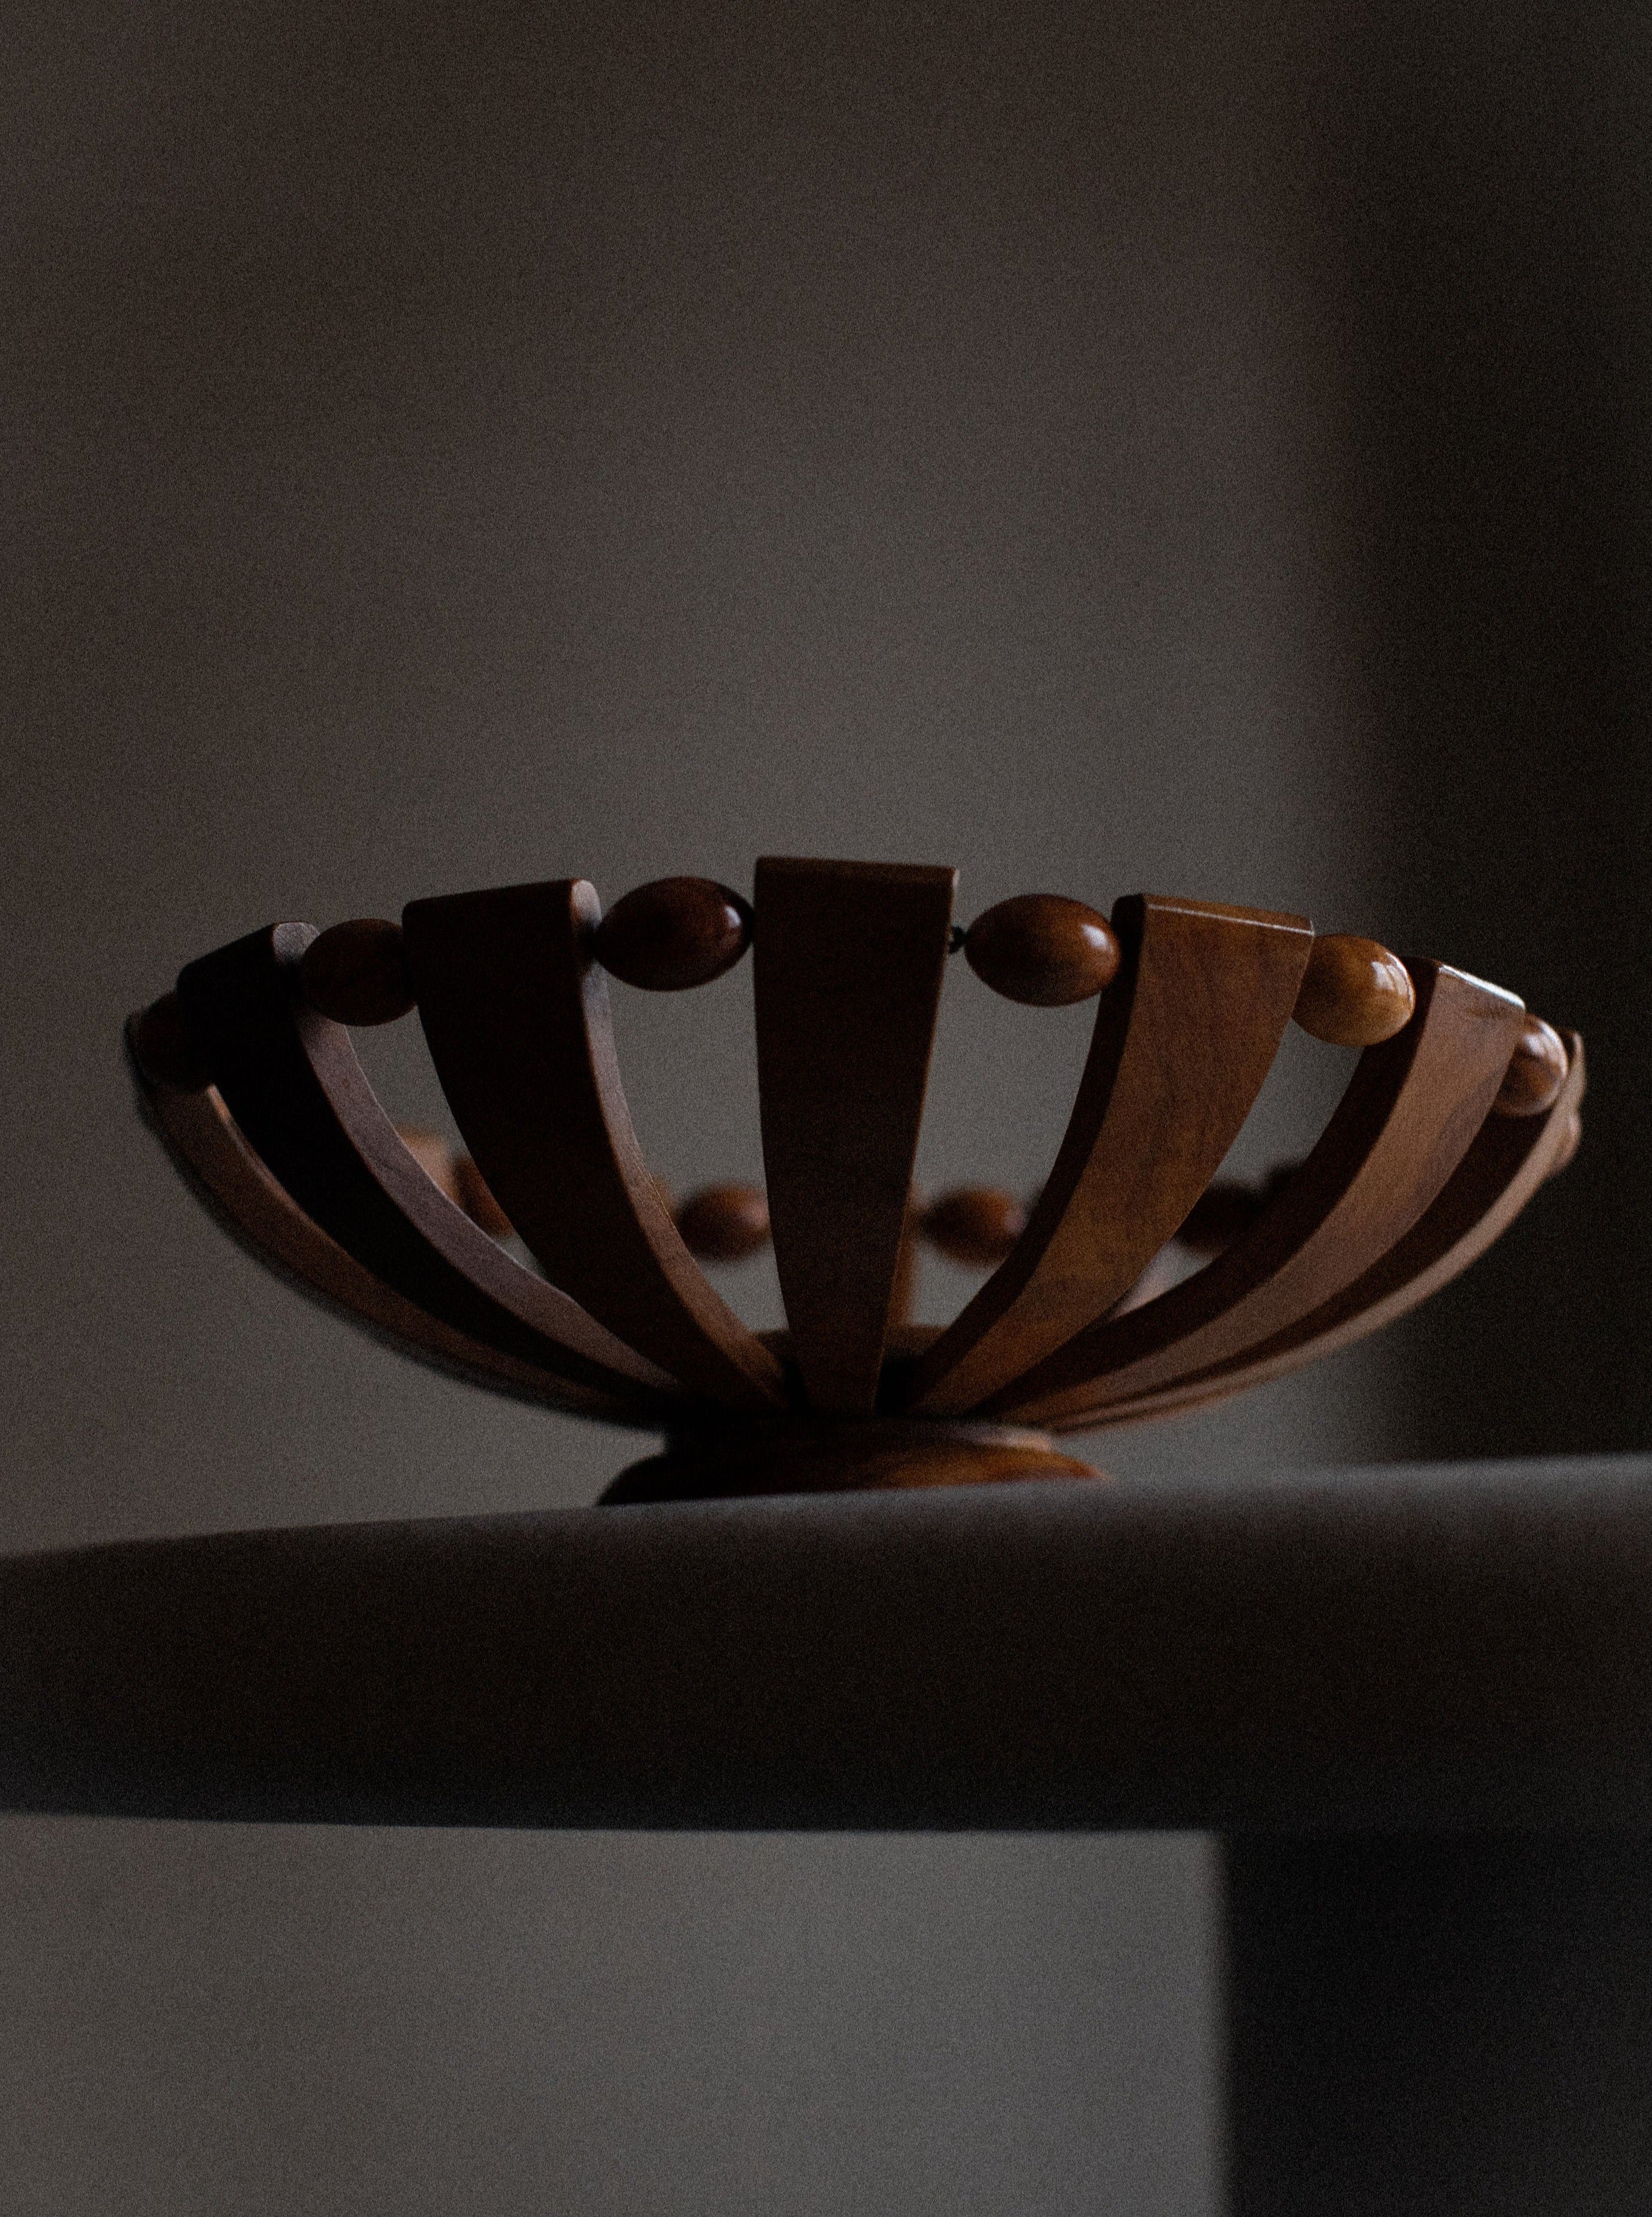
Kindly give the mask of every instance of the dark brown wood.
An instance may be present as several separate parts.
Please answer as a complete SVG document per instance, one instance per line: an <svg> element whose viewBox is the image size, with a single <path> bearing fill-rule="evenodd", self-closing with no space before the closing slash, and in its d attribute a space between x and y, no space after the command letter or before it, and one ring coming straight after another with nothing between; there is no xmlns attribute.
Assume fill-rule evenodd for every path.
<svg viewBox="0 0 1652 2217"><path fill-rule="evenodd" d="M1120 966L1122 949L1107 918L1081 902L1060 895L1036 894L1015 897L989 909L970 926L962 945L970 967L992 989L1018 1004L1045 1007L1067 1005L1092 997L1110 985Z"/></svg>
<svg viewBox="0 0 1652 2217"><path fill-rule="evenodd" d="M139 1065L137 1075L142 1112L193 1193L244 1251L288 1284L397 1350L470 1385L614 1423L651 1429L664 1421L664 1407L583 1386L538 1365L512 1358L450 1327L371 1275L302 1212L251 1149L215 1089L187 1093L151 1085Z"/></svg>
<svg viewBox="0 0 1652 2217"><path fill-rule="evenodd" d="M1153 897L1122 901L1114 913L1126 964L1098 1007L1095 1034L1071 1118L1050 1176L1015 1250L925 1357L913 1382L913 1406L929 1414L967 1413L1061 1347L1122 1299L1185 1220L1232 1144L1263 1082L1290 1016L1312 943L1311 926L1301 917Z"/></svg>
<svg viewBox="0 0 1652 2217"><path fill-rule="evenodd" d="M756 1420L736 1428L683 1435L663 1453L624 1470L601 1497L604 1505L767 1495L922 1489L1016 1481L1097 1479L1093 1467L1057 1450L1042 1432L970 1423L882 1418L860 1421L804 1417Z"/></svg>
<svg viewBox="0 0 1652 2217"><path fill-rule="evenodd" d="M415 1002L400 927L389 920L373 918L348 921L323 930L306 948L301 966L303 990L311 1006L319 1013L348 1026L375 1027L396 1021L411 1011Z"/></svg>
<svg viewBox="0 0 1652 2217"><path fill-rule="evenodd" d="M604 976L591 954L599 911L594 890L583 880L566 880L415 902L404 911L404 929L422 1023L439 1077L467 1148L510 1221L555 1283L647 1360L669 1370L690 1393L729 1405L758 1408L783 1400L779 1365L715 1292L684 1244L634 1136L619 1077Z"/></svg>
<svg viewBox="0 0 1652 2217"><path fill-rule="evenodd" d="M957 1188L940 1195L921 1213L920 1227L924 1240L949 1259L967 1266L980 1267L996 1265L1011 1252L1027 1226L1027 1211L1017 1196L1000 1188Z"/></svg>
<svg viewBox="0 0 1652 2217"><path fill-rule="evenodd" d="M1565 1090L1541 1120L1488 1117L1457 1170L1412 1230L1359 1277L1294 1325L1178 1387L1064 1417L1056 1429L1065 1431L1096 1429L1100 1423L1136 1423L1228 1398L1330 1355L1397 1320L1468 1268L1504 1232L1542 1184L1569 1160L1571 1130L1587 1084L1582 1041L1573 1033L1568 1041L1572 1059Z"/></svg>
<svg viewBox="0 0 1652 2217"><path fill-rule="evenodd" d="M251 1146L296 1206L369 1273L437 1321L502 1353L655 1412L678 1399L665 1372L622 1343L564 1294L519 1265L438 1189L405 1146L368 1085L344 1028L309 1008L300 988L299 966L311 927L291 923L255 933L185 968L177 985L188 1016L210 1057L220 1095Z"/></svg>
<svg viewBox="0 0 1652 2217"><path fill-rule="evenodd" d="M444 1137L424 1127L399 1124L395 1127L405 1146L445 1195L493 1238L509 1237L512 1230L471 1159L453 1146Z"/></svg>
<svg viewBox="0 0 1652 2217"><path fill-rule="evenodd" d="M1217 1179L1209 1185L1176 1233L1177 1243L1193 1254L1210 1257L1224 1251L1248 1229L1265 1205L1266 1196L1262 1186L1237 1179Z"/></svg>
<svg viewBox="0 0 1652 2217"><path fill-rule="evenodd" d="M1528 1013L1502 1084L1493 1103L1493 1113L1513 1119L1546 1112L1558 1096L1566 1081L1568 1064L1567 1049L1559 1034L1545 1022Z"/></svg>
<svg viewBox="0 0 1652 2217"><path fill-rule="evenodd" d="M690 1252L702 1260L732 1261L744 1259L762 1251L770 1243L770 1231L767 1197L760 1188L739 1183L709 1185L690 1195L677 1211L678 1227Z"/></svg>
<svg viewBox="0 0 1652 2217"><path fill-rule="evenodd" d="M737 892L714 881L691 875L653 881L626 894L602 918L596 931L595 954L606 970L629 985L646 990L671 991L690 989L711 982L737 964L751 942L751 909Z"/></svg>
<svg viewBox="0 0 1652 2217"><path fill-rule="evenodd" d="M1315 940L1295 1011L1296 1022L1311 1035L1329 1044L1363 1048L1381 1043L1397 1034L1411 1018L1416 1003L1413 982L1402 960L1378 942L1356 935L1322 935Z"/></svg>
<svg viewBox="0 0 1652 2217"><path fill-rule="evenodd" d="M1321 1141L1246 1234L1202 1271L1150 1304L1083 1331L991 1402L994 1414L1032 1412L1041 1422L1180 1386L1298 1324L1369 1270L1420 1218L1468 1151L1488 1110L1525 1014L1517 998L1439 964L1413 963L1419 1014L1401 1033L1365 1053Z"/></svg>
<svg viewBox="0 0 1652 2217"><path fill-rule="evenodd" d="M130 1049L137 1063L152 1084L188 1092L199 1092L211 1083L210 1065L189 1025L176 992L170 992L145 1007L129 1020L127 1034Z"/></svg>
<svg viewBox="0 0 1652 2217"><path fill-rule="evenodd" d="M754 953L758 1061L766 1174L776 1257L796 1362L811 1405L840 1415L868 1415L874 1409L908 1225L909 1196L950 933L956 872L944 868L764 858L757 864Z"/></svg>
<svg viewBox="0 0 1652 2217"><path fill-rule="evenodd" d="M513 1227L473 1162L467 1155L455 1153L453 1166L455 1196L467 1214L491 1237L499 1240L512 1236Z"/></svg>

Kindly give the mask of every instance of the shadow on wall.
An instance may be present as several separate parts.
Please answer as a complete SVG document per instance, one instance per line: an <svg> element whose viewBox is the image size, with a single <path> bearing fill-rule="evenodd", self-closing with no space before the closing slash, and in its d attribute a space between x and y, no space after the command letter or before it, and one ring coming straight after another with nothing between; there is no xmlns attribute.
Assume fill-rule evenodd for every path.
<svg viewBox="0 0 1652 2217"><path fill-rule="evenodd" d="M1544 1016L1578 1028L1588 1041L1591 1090L1579 1159L1506 1243L1395 1334L1395 1355L1408 1389L1395 1419L1402 1453L1469 1455L1643 1448L1652 1435L1652 1384L1645 1314L1652 1246L1652 730L1651 468L1647 395L1652 388L1652 133L1645 94L1652 54L1646 14L1620 5L1568 13L1385 9L1331 161L1326 214L1338 230L1349 295L1349 452L1363 654L1384 758L1382 838L1394 877L1389 906L1407 941L1514 987Z"/></svg>

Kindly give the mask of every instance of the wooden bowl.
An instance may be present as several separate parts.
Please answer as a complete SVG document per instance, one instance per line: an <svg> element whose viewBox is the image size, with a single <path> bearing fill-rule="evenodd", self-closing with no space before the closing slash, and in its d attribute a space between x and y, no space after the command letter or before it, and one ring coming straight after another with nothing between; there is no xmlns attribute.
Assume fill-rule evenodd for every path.
<svg viewBox="0 0 1652 2217"><path fill-rule="evenodd" d="M1044 897L1036 915L1085 919L1097 1008L1090 1053L1050 1175L1024 1225L993 1195L1008 1251L944 1331L906 1321L913 1240L923 1226L912 1183L937 1013L955 931L951 869L770 859L758 862L752 905L703 880L668 880L628 897L633 973L671 990L727 967L752 940L769 1225L789 1329L759 1337L733 1315L700 1266L637 1143L618 1077L595 891L569 880L414 902L399 926L274 924L187 966L172 994L131 1020L127 1038L146 1115L191 1185L240 1241L302 1289L423 1360L492 1389L669 1437L668 1452L615 1489L626 1498L1088 1474L1049 1436L1137 1422L1211 1402L1337 1349L1404 1312L1476 1259L1575 1147L1585 1069L1581 1040L1536 1023L1515 997L1433 960L1399 961L1370 941L1318 940L1304 917L1153 896L1120 900L1108 926L1080 905ZM1260 1089L1293 1012L1321 1037L1371 1037L1317 1146L1236 1214L1204 1204L1228 1240L1203 1267L1158 1291L1164 1253L1199 1207ZM342 1022L318 1000L376 1022L414 1006L469 1158L461 1175L435 1177L374 1097ZM540 1267L532 1269L463 1207L467 1179ZM1016 998L1036 1000L1024 933L1017 946Z"/></svg>

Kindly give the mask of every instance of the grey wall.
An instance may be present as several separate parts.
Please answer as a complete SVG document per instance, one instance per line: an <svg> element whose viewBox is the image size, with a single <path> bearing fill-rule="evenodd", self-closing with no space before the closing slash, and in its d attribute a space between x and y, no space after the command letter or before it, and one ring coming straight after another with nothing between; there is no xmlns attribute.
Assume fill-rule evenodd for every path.
<svg viewBox="0 0 1652 2217"><path fill-rule="evenodd" d="M1402 151L1423 95L1365 21L1350 65L1333 30L1285 7L879 10L164 6L26 8L5 119L8 559L6 1287L4 1545L589 1498L628 1443L459 1393L301 1310L201 1223L128 1115L115 1050L119 1019L194 954L272 916L393 912L412 894L579 870L607 896L676 868L744 878L764 849L958 861L966 915L1016 889L1190 891L1420 940L1581 1013L1580 942L1553 872L1517 962L1445 897L1486 788L1456 771L1445 818L1421 801L1470 680L1404 522L1446 453L1463 485L1486 473L1441 430L1450 345L1413 324ZM10 1911L0 1943L0 2095L15 2205L28 2211L665 2212L1205 2212L1217 2193L1206 1856L1197 1841L664 1840L268 1833L12 1821L0 1830ZM1036 1180L1083 1052L1083 1021L1009 1010L959 976L950 985L925 1175ZM643 1136L673 1180L758 1167L742 976L698 997L621 1010L628 1076ZM1123 1483L1206 1453L1223 1466L1375 1454L1396 1436L1382 1357L1356 1356L1190 1424L1100 1447ZM1342 1067L1300 1040L1241 1150L1259 1164L1303 1144ZM393 1106L439 1113L410 1039L374 1043ZM1426 635L1439 712L1408 724L1395 643ZM1501 793L1505 878L1547 854ZM1417 310L1488 308L1447 257ZM1624 744L1632 685L1611 662L1602 761Z"/></svg>

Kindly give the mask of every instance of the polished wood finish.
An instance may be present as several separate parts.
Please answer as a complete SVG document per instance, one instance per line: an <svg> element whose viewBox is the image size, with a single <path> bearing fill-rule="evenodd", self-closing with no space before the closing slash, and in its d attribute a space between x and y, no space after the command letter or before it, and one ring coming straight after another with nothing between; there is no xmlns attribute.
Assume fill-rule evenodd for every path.
<svg viewBox="0 0 1652 2217"><path fill-rule="evenodd" d="M288 1285L394 1349L465 1382L517 1399L615 1423L652 1429L664 1420L664 1403L598 1391L532 1362L514 1358L445 1324L366 1270L300 1209L250 1146L214 1088L191 1093L152 1085L134 1059L140 1108L185 1182L208 1212L248 1254Z"/></svg>
<svg viewBox="0 0 1652 2217"><path fill-rule="evenodd" d="M305 997L318 1012L347 1026L375 1027L396 1021L411 1011L415 1002L400 926L376 917L341 923L319 934L306 950L300 970Z"/></svg>
<svg viewBox="0 0 1652 2217"><path fill-rule="evenodd" d="M1119 903L1112 924L1123 959L1098 1008L1089 1056L1054 1170L1029 1214L997 1189L964 1188L926 1205L911 1183L951 919L950 870L770 859L759 863L753 936L760 1093L769 1188L712 1186L678 1207L640 1156L616 1072L595 892L578 880L412 904L402 924L337 927L326 961L309 926L272 926L187 967L173 996L133 1019L128 1035L149 1113L189 1176L259 1252L430 1361L557 1405L675 1429L671 1489L715 1429L726 1461L731 1425L777 1445L781 1411L808 1411L810 1485L852 1484L857 1424L899 1423L934 1449L955 1422L1026 1418L1065 1431L1147 1421L1262 1382L1397 1317L1480 1253L1577 1146L1583 1055L1498 990L1435 963L1410 964L1401 994L1375 942L1314 936L1304 918L1145 896ZM1383 1027L1309 1160L1250 1187L1216 1176L1293 1013L1342 1041ZM420 1008L427 1041L470 1154L426 1132L397 1133L372 1095L342 1023L313 1005L329 965L359 988L375 947ZM755 1254L770 1232L790 1326L757 1336L718 1298L694 1260ZM997 1267L950 1327L912 1323L922 1240L957 1260ZM671 952L689 886L721 904L746 938L744 905L706 880L667 880L633 896L632 939ZM705 934L693 961L630 966L667 990L705 972ZM1049 898L1004 908L1048 922ZM521 1236L551 1282L513 1259ZM362 990L349 1013L387 1013ZM1187 1277L1188 1254L1215 1257Z"/></svg>
<svg viewBox="0 0 1652 2217"><path fill-rule="evenodd" d="M1525 1014L1517 998L1439 964L1413 964L1418 1018L1387 1042L1365 1051L1348 1090L1316 1148L1245 1235L1203 1269L1153 1303L1084 1331L989 1403L992 1412L1047 1422L1183 1385L1295 1326L1370 1269L1418 1221L1466 1154L1488 1113Z"/></svg>
<svg viewBox="0 0 1652 2217"><path fill-rule="evenodd" d="M1064 1416L1055 1429L1064 1431L1095 1429L1100 1423L1139 1422L1230 1397L1332 1354L1397 1320L1467 1269L1506 1231L1542 1184L1569 1160L1568 1135L1587 1082L1581 1042L1575 1033L1568 1037L1573 1057L1566 1089L1541 1121L1488 1117L1453 1176L1414 1226L1366 1271L1296 1324L1179 1387Z"/></svg>
<svg viewBox="0 0 1652 2217"><path fill-rule="evenodd" d="M432 1058L465 1144L515 1230L556 1284L649 1362L669 1370L690 1393L727 1405L758 1409L783 1400L779 1366L713 1289L684 1244L635 1139L617 1069L604 973L591 957L599 910L594 890L583 880L561 880L412 903L402 919L419 1013Z"/></svg>
<svg viewBox="0 0 1652 2217"><path fill-rule="evenodd" d="M1413 982L1403 961L1380 943L1356 935L1323 935L1315 939L1294 1014L1297 1024L1312 1036L1331 1044L1363 1048L1381 1043L1397 1034L1411 1018L1416 1003Z"/></svg>
<svg viewBox="0 0 1652 2217"><path fill-rule="evenodd" d="M768 1494L869 1491L945 1487L1014 1481L1097 1479L1094 1467L1058 1450L1043 1433L988 1425L882 1418L855 1422L801 1417L758 1421L735 1429L684 1435L659 1454L623 1471L602 1496L603 1504L754 1497Z"/></svg>
<svg viewBox="0 0 1652 2217"><path fill-rule="evenodd" d="M289 923L252 934L185 968L177 984L189 1020L209 1053L223 1101L256 1153L299 1208L370 1274L440 1323L508 1356L633 1404L642 1417L667 1409L677 1397L666 1372L619 1341L565 1294L515 1262L438 1189L405 1147L372 1091L343 1027L309 1009L300 989L299 961L312 935L307 925Z"/></svg>
<svg viewBox="0 0 1652 2217"><path fill-rule="evenodd" d="M1122 958L1118 940L1108 919L1081 902L1060 895L1036 894L1016 897L996 905L974 921L963 938L962 951L972 969L992 989L1014 1002L1034 1006L1063 1006L1087 999L1105 989L1117 973Z"/></svg>
<svg viewBox="0 0 1652 2217"><path fill-rule="evenodd" d="M694 988L713 981L740 960L751 941L751 909L737 892L708 879L679 876L651 882L625 895L602 917L596 932L595 953L608 973L634 986L651 991L674 991Z"/></svg>
<svg viewBox="0 0 1652 2217"><path fill-rule="evenodd" d="M1000 1188L973 1187L955 1189L938 1196L923 1210L919 1220L922 1236L927 1244L951 1261L971 1268L999 1264L1012 1250L1026 1227L1027 1211L1017 1196Z"/></svg>
<svg viewBox="0 0 1652 2217"><path fill-rule="evenodd" d="M1493 1114L1516 1118L1546 1113L1559 1096L1566 1079L1568 1066L1566 1046L1555 1028L1541 1019L1528 1013L1502 1084L1493 1103Z"/></svg>
<svg viewBox="0 0 1652 2217"><path fill-rule="evenodd" d="M1154 897L1121 901L1113 918L1126 954L1122 973L1099 1004L1091 1051L1056 1163L1017 1248L923 1359L913 1383L913 1407L927 1414L956 1415L983 1405L1121 1300L1187 1216L1233 1142L1259 1090L1291 1014L1313 939L1305 918Z"/></svg>
<svg viewBox="0 0 1652 2217"><path fill-rule="evenodd" d="M720 1183L702 1188L689 1196L676 1213L678 1229L690 1252L700 1259L727 1262L745 1259L763 1251L770 1244L770 1228L767 1197L760 1188L741 1183Z"/></svg>
<svg viewBox="0 0 1652 2217"><path fill-rule="evenodd" d="M811 1405L841 1416L868 1416L876 1405L885 1343L896 1302L918 1140L950 935L956 872L944 868L765 858L756 868L754 951L758 1059L766 1177L776 1257L796 1361Z"/></svg>
<svg viewBox="0 0 1652 2217"><path fill-rule="evenodd" d="M127 1037L130 1051L151 1083L185 1092L200 1092L211 1083L210 1064L187 1020L176 991L149 1004L128 1020Z"/></svg>

